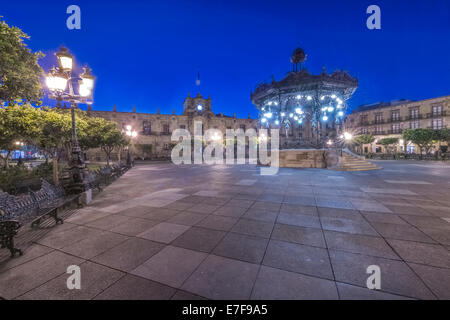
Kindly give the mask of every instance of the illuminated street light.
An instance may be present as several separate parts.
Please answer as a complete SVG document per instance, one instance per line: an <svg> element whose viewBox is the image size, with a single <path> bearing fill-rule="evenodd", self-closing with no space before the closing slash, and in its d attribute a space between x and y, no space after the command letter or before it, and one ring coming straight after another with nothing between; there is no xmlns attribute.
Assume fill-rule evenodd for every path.
<svg viewBox="0 0 450 320"><path fill-rule="evenodd" d="M353 137L353 135L352 134L348 132L344 132L344 133L343 135L345 140L347 140L347 141L352 139Z"/></svg>
<svg viewBox="0 0 450 320"><path fill-rule="evenodd" d="M83 192L89 189L86 179L84 156L82 155L77 136L75 116L75 110L80 103L92 104L92 96L94 85L94 76L92 75L89 67L84 67L83 73L77 77L73 77L72 72L74 65L74 59L67 48L61 47L59 51L55 54L58 60L58 67L52 67L49 71L46 77L45 82L50 92L49 97L58 101L58 105L62 101L68 101L71 109L72 125L72 155L70 164L71 184L72 191L78 193ZM73 86L74 80L78 80L78 94L75 93Z"/></svg>
<svg viewBox="0 0 450 320"><path fill-rule="evenodd" d="M267 141L267 136L263 133L261 133L259 137L259 140L264 142Z"/></svg>
<svg viewBox="0 0 450 320"><path fill-rule="evenodd" d="M125 128L126 130L121 132L124 132L126 136L130 137L132 139L131 141L133 144L133 139L137 137L138 134L137 131L133 130L132 126L130 125L126 125ZM131 167L132 163L130 152L130 147L128 146L126 150L127 150L127 166Z"/></svg>

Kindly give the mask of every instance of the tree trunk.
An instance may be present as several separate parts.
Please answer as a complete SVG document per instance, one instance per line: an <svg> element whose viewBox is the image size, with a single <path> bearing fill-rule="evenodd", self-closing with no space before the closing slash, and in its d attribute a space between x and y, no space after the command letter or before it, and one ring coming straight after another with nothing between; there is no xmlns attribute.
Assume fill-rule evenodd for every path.
<svg viewBox="0 0 450 320"><path fill-rule="evenodd" d="M107 157L106 158L107 162L107 166L111 165L110 164L110 152L106 152Z"/></svg>
<svg viewBox="0 0 450 320"><path fill-rule="evenodd" d="M54 155L53 159L52 157L53 169L53 181L55 185L58 185L59 183L58 166L58 159L56 155Z"/></svg>
<svg viewBox="0 0 450 320"><path fill-rule="evenodd" d="M11 152L12 151L8 151L6 157L4 159L4 168L7 169L9 168L9 159Z"/></svg>
<svg viewBox="0 0 450 320"><path fill-rule="evenodd" d="M118 152L118 161L120 165L121 159L121 150L119 147Z"/></svg>

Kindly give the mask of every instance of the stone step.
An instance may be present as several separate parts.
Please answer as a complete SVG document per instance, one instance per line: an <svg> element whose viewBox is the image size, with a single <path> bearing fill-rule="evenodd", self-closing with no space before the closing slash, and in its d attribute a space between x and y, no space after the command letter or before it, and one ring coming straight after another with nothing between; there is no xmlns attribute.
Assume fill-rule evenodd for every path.
<svg viewBox="0 0 450 320"><path fill-rule="evenodd" d="M355 171L376 170L381 169L381 168L363 159L355 157L350 154L346 153L342 153L342 161L339 167L335 168L335 170L340 171Z"/></svg>
<svg viewBox="0 0 450 320"><path fill-rule="evenodd" d="M346 163L367 163L366 161L362 160L345 160L345 159L341 162Z"/></svg>
<svg viewBox="0 0 450 320"><path fill-rule="evenodd" d="M349 167L360 167L371 166L376 167L376 165L369 163L361 163L359 164L342 164L342 166Z"/></svg>
<svg viewBox="0 0 450 320"><path fill-rule="evenodd" d="M333 170L338 171L362 171L377 170L382 169L378 167L374 168L370 167L372 168L337 168Z"/></svg>

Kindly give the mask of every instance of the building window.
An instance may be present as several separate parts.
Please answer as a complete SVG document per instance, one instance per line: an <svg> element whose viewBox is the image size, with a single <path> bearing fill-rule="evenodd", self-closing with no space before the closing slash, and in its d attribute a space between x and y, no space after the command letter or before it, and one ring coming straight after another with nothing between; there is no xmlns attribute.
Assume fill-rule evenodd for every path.
<svg viewBox="0 0 450 320"><path fill-rule="evenodd" d="M246 126L247 125L244 124L240 125L240 129L242 129L245 133L246 127Z"/></svg>
<svg viewBox="0 0 450 320"><path fill-rule="evenodd" d="M369 133L368 128L364 127L363 127L361 131L363 135L364 134L368 134Z"/></svg>
<svg viewBox="0 0 450 320"><path fill-rule="evenodd" d="M382 121L382 114L376 114L375 117L375 123L382 123L383 119Z"/></svg>
<svg viewBox="0 0 450 320"><path fill-rule="evenodd" d="M180 129L186 129L186 125L182 124L181 126L180 124Z"/></svg>
<svg viewBox="0 0 450 320"><path fill-rule="evenodd" d="M151 133L151 125L150 121L146 120L144 120L143 123L143 135L150 135Z"/></svg>
<svg viewBox="0 0 450 320"><path fill-rule="evenodd" d="M410 123L410 127L411 129L415 129L419 128L419 121L415 120L417 121L411 121Z"/></svg>
<svg viewBox="0 0 450 320"><path fill-rule="evenodd" d="M163 124L163 134L168 134L170 133L169 126L168 124Z"/></svg>
<svg viewBox="0 0 450 320"><path fill-rule="evenodd" d="M392 124L392 133L397 134L395 133L400 133L400 124L398 123L394 123L396 124Z"/></svg>
<svg viewBox="0 0 450 320"><path fill-rule="evenodd" d="M363 125L367 124L368 120L367 122L367 115L362 115L360 119L361 124Z"/></svg>
<svg viewBox="0 0 450 320"><path fill-rule="evenodd" d="M432 107L432 112L433 116L441 116L442 114L442 105L436 105Z"/></svg>
<svg viewBox="0 0 450 320"><path fill-rule="evenodd" d="M400 119L399 112L398 110L396 111L392 111L392 121L399 121Z"/></svg>
<svg viewBox="0 0 450 320"><path fill-rule="evenodd" d="M418 119L419 117L419 108L413 108L415 109L410 109L410 118L413 119Z"/></svg>
<svg viewBox="0 0 450 320"><path fill-rule="evenodd" d="M433 119L432 124L432 128L435 130L442 129L442 119Z"/></svg>

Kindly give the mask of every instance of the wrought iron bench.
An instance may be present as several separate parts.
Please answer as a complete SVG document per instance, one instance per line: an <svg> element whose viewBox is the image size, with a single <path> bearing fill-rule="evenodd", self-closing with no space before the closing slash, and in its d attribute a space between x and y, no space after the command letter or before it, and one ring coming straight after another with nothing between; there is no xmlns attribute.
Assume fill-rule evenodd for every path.
<svg viewBox="0 0 450 320"><path fill-rule="evenodd" d="M0 221L0 248L6 248L11 251L11 256L14 257L16 253L19 253L19 255L22 255L22 251L14 246L14 236L16 236L21 226L21 225L18 221L14 220L10 220L8 221Z"/></svg>
<svg viewBox="0 0 450 320"><path fill-rule="evenodd" d="M62 186L54 186L43 179L41 189L35 192L31 190L27 195L17 196L11 195L5 192L0 192L0 240L1 248L9 248L12 257L17 253L21 254L21 250L14 247L14 238L23 223L28 223L31 219L31 227L35 227L48 218L53 218L56 224L63 223L62 219L58 217L58 208L64 208L76 199L80 207L80 194L72 195L66 195Z"/></svg>
<svg viewBox="0 0 450 320"><path fill-rule="evenodd" d="M61 185L55 186L49 183L45 180L42 180L42 186L40 190L35 192L31 191L30 193L34 198L37 204L37 217L32 222L31 226L33 227L37 226L44 220L49 217L54 219L56 224L63 223L62 219L58 217L58 209L63 208L75 201L77 201L78 207L82 207L80 200L81 194L77 194L67 195Z"/></svg>
<svg viewBox="0 0 450 320"><path fill-rule="evenodd" d="M98 171L87 171L87 180L90 188L93 189L98 189L99 192L102 192L103 190L101 187L101 176Z"/></svg>
<svg viewBox="0 0 450 320"><path fill-rule="evenodd" d="M125 173L128 169L128 167L127 166L123 166L119 164L114 164L112 168L113 171L116 177L119 177Z"/></svg>
<svg viewBox="0 0 450 320"><path fill-rule="evenodd" d="M107 185L114 179L114 174L111 168L112 167L106 166L104 167L99 169L98 172L99 175L104 184Z"/></svg>

